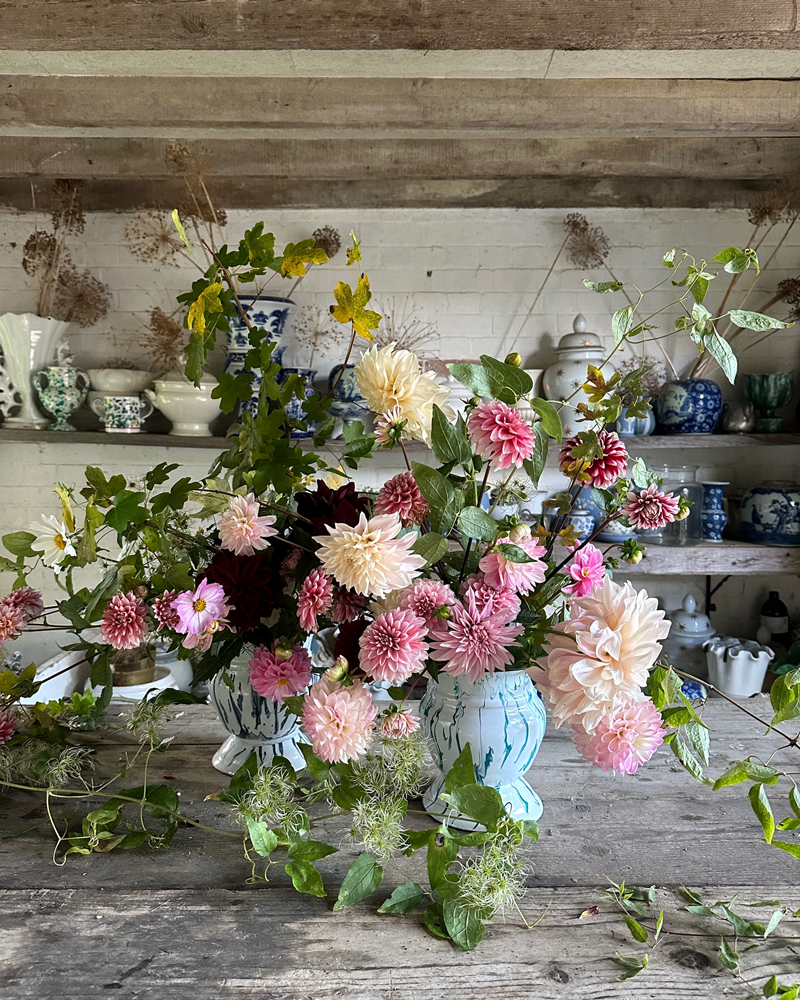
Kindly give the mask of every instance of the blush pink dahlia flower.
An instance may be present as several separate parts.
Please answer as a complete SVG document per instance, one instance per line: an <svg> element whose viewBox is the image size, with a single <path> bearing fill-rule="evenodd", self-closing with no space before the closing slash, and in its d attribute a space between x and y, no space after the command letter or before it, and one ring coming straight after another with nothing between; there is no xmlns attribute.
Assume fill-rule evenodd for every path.
<svg viewBox="0 0 800 1000"><path fill-rule="evenodd" d="M564 593L581 597L591 593L594 586L601 584L605 571L602 552L595 546L589 543L576 551L570 564L565 571L567 575L573 582L563 588Z"/></svg>
<svg viewBox="0 0 800 1000"><path fill-rule="evenodd" d="M436 615L443 606L448 606L456 603L455 595L449 586L439 581L431 579L417 579L399 597L399 606L402 610L411 612L426 623L429 628L434 622L441 620Z"/></svg>
<svg viewBox="0 0 800 1000"><path fill-rule="evenodd" d="M421 524L429 510L429 506L422 495L411 472L406 471L399 474L387 481L377 494L374 506L374 514L397 514L400 518L401 522L404 527Z"/></svg>
<svg viewBox="0 0 800 1000"><path fill-rule="evenodd" d="M426 560L412 551L417 536L413 531L400 538L401 523L398 514L377 515L369 519L362 512L355 527L341 522L327 528L328 534L313 537L320 546L317 554L325 569L340 585L354 590L357 594L381 597L396 589L406 588L418 575Z"/></svg>
<svg viewBox="0 0 800 1000"><path fill-rule="evenodd" d="M4 642L16 638L27 623L25 616L21 609L8 606L0 606L0 642Z"/></svg>
<svg viewBox="0 0 800 1000"><path fill-rule="evenodd" d="M466 675L472 682L481 679L487 672L491 674L513 662L512 648L520 645L514 640L523 632L523 626L512 623L507 615L496 614L478 608L474 594L470 592L465 595L464 603L456 603L451 610L453 616L432 632L433 639L431 655L443 664L442 670L453 675Z"/></svg>
<svg viewBox="0 0 800 1000"><path fill-rule="evenodd" d="M671 493L663 493L656 484L652 484L639 492L628 492L627 501L620 511L627 517L632 527L640 529L657 529L675 520L679 509L679 498Z"/></svg>
<svg viewBox="0 0 800 1000"><path fill-rule="evenodd" d="M600 431L597 436L602 455L593 459L587 465L584 460L572 458L572 450L578 445L583 443L581 435L576 435L564 443L559 454L559 467L564 474L571 476L580 471L579 479L583 482L589 482L594 487L605 488L617 481L627 470L628 454L618 435L612 432Z"/></svg>
<svg viewBox="0 0 800 1000"><path fill-rule="evenodd" d="M548 653L538 663L544 670L535 677L537 685L552 706L553 717L557 727L564 723L581 726L588 732L593 732L603 717L639 697L650 670L661 651L660 640L667 636L671 624L653 600L643 591L637 592L629 582L622 586L606 577L588 596L571 598L570 619L558 625L550 636Z"/></svg>
<svg viewBox="0 0 800 1000"><path fill-rule="evenodd" d="M26 622L38 617L44 613L44 605L42 594L37 590L28 586L24 586L12 591L0 600L0 606L15 608L22 612Z"/></svg>
<svg viewBox="0 0 800 1000"><path fill-rule="evenodd" d="M0 710L0 745L8 742L17 730L17 720L14 714L7 710Z"/></svg>
<svg viewBox="0 0 800 1000"><path fill-rule="evenodd" d="M399 442L405 437L410 437L410 434L404 434L408 425L408 420L404 418L402 409L396 406L390 409L375 422L375 432L376 444L381 447L390 447Z"/></svg>
<svg viewBox="0 0 800 1000"><path fill-rule="evenodd" d="M146 618L147 608L143 601L132 592L125 594L117 594L109 602L103 614L100 627L102 638L115 649L134 649L142 643L149 629Z"/></svg>
<svg viewBox="0 0 800 1000"><path fill-rule="evenodd" d="M303 582L298 596L297 611L299 625L305 632L316 632L318 628L317 614L326 614L330 609L333 601L334 589L332 581L322 570L315 568L309 574Z"/></svg>
<svg viewBox="0 0 800 1000"><path fill-rule="evenodd" d="M180 593L171 604L178 614L179 622L175 629L180 632L198 635L203 633L208 625L213 621L222 619L230 608L226 604L224 591L221 585L203 579L199 583L195 591L187 591Z"/></svg>
<svg viewBox="0 0 800 1000"><path fill-rule="evenodd" d="M408 680L412 674L422 672L429 650L425 638L427 626L424 620L416 616L412 611L395 609L380 616L366 628L359 641L360 654L359 658L360 666L370 679L400 684Z"/></svg>
<svg viewBox="0 0 800 1000"><path fill-rule="evenodd" d="M251 492L244 496L238 496L232 499L228 509L222 514L218 527L221 547L238 555L248 556L266 548L269 544L268 539L278 533L273 526L277 518L272 515L259 516L259 503Z"/></svg>
<svg viewBox="0 0 800 1000"><path fill-rule="evenodd" d="M481 403L473 410L468 419L467 426L470 438L477 453L485 460L491 462L495 469L504 470L512 466L521 467L524 461L532 457L535 440L532 428L523 418L518 411L502 401L495 400Z"/></svg>
<svg viewBox="0 0 800 1000"><path fill-rule="evenodd" d="M465 579L461 592L464 598L468 592L473 595L477 606L480 611L487 611L492 614L498 614L506 616L510 621L516 618L521 608L521 598L511 589L497 589L489 585L482 573L474 573Z"/></svg>
<svg viewBox="0 0 800 1000"><path fill-rule="evenodd" d="M295 645L288 656L278 648L277 642L272 649L266 646L258 646L249 662L249 671L251 683L255 691L263 697L278 701L286 697L302 693L308 688L311 680L311 658L307 650L300 645Z"/></svg>
<svg viewBox="0 0 800 1000"><path fill-rule="evenodd" d="M158 622L157 631L167 628L173 630L177 630L180 623L180 615L173 605L174 601L178 593L174 590L169 591L165 590L162 596L153 600L153 613L156 620Z"/></svg>
<svg viewBox="0 0 800 1000"><path fill-rule="evenodd" d="M647 762L662 742L666 731L660 714L651 700L646 698L618 708L613 714L604 716L598 723L593 732L589 733L581 727L575 728L573 737L578 750L585 759L603 770L629 774L635 773L639 765Z"/></svg>
<svg viewBox="0 0 800 1000"><path fill-rule="evenodd" d="M344 686L332 679L323 678L313 684L305 698L302 721L304 730L310 739L315 753L325 761L342 763L358 758L368 747L378 711L367 688L360 681L355 681L349 686Z"/></svg>
<svg viewBox="0 0 800 1000"><path fill-rule="evenodd" d="M537 543L528 530L526 538L515 528L515 543L533 560L525 563L513 562L507 559L498 551L490 551L479 561L479 568L483 571L486 583L497 590L512 590L520 594L527 595L535 589L535 585L544 581L546 574L546 564L541 557L545 555L546 549ZM500 536L497 543L510 542L509 536Z"/></svg>
<svg viewBox="0 0 800 1000"><path fill-rule="evenodd" d="M385 715L380 724L380 735L387 739L399 739L404 738L419 729L420 721L407 710L403 710Z"/></svg>

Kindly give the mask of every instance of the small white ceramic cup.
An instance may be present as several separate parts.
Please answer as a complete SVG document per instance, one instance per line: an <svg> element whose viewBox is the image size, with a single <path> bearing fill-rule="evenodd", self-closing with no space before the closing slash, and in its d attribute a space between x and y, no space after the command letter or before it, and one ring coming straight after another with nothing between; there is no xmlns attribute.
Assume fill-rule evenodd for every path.
<svg viewBox="0 0 800 1000"><path fill-rule="evenodd" d="M111 433L141 433L143 421L153 412L152 403L146 399L142 399L138 394L129 396L109 396L92 399L91 408L105 426L105 431Z"/></svg>

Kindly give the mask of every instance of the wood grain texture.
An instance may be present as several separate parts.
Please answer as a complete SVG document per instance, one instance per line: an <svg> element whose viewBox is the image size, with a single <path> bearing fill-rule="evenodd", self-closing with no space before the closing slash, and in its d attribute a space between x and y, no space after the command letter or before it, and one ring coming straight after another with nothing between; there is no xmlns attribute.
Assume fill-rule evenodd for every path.
<svg viewBox="0 0 800 1000"><path fill-rule="evenodd" d="M673 575L677 576L730 574L735 575L781 574L800 575L800 548L787 548L732 541L724 541L720 543L704 543L688 547L676 547L648 545L642 561L634 566L623 566L622 572L628 575Z"/></svg>
<svg viewBox="0 0 800 1000"><path fill-rule="evenodd" d="M0 9L0 47L8 49L78 50L107 49L354 49L458 49L747 48L798 48L797 12L792 0L767 0L757 6L749 0L734 0L714 7L714 18L691 0L656 0L623 9L613 0L566 5L553 2L530 3L526 0L509 0L488 14L479 0L387 0L371 8L358 7L339 0L304 0L301 17L294 6L274 0L89 0L7 0Z"/></svg>

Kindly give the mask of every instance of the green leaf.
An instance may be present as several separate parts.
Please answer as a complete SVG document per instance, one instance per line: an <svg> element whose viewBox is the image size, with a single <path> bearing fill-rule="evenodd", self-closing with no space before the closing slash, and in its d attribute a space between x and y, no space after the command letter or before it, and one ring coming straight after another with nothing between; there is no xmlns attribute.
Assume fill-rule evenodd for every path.
<svg viewBox="0 0 800 1000"><path fill-rule="evenodd" d="M309 894L321 898L327 896L324 887L321 875L311 862L299 860L285 864L285 871L291 877L294 888L299 892ZM339 908L335 904L334 909Z"/></svg>
<svg viewBox="0 0 800 1000"><path fill-rule="evenodd" d="M520 398L532 391L533 385L531 377L522 369L504 362L499 361L487 355L481 355L480 359L485 371L488 375L493 397L513 406Z"/></svg>
<svg viewBox="0 0 800 1000"><path fill-rule="evenodd" d="M412 472L419 489L430 508L429 518L431 523L431 528L441 534L446 535L452 528L455 522L459 507L454 488L447 478L436 470L423 464L414 462L412 466Z"/></svg>
<svg viewBox="0 0 800 1000"><path fill-rule="evenodd" d="M289 845L288 852L289 858L293 861L303 861L312 862L323 858L337 852L338 848L332 846L320 841L310 840L295 840Z"/></svg>
<svg viewBox="0 0 800 1000"><path fill-rule="evenodd" d="M37 536L29 531L17 531L2 536L2 540L6 549L14 555L26 557L33 557L38 554L31 547Z"/></svg>
<svg viewBox="0 0 800 1000"><path fill-rule="evenodd" d="M468 784L449 793L443 793L441 797L463 815L475 820L483 825L488 829L493 829L499 820L506 815L504 804L498 791L493 787L475 784Z"/></svg>
<svg viewBox="0 0 800 1000"><path fill-rule="evenodd" d="M474 950L483 938L487 929L483 922L472 908L464 906L453 899L444 899L442 906L443 921L450 937L458 947L465 951Z"/></svg>
<svg viewBox="0 0 800 1000"><path fill-rule="evenodd" d="M711 780L705 777L701 766L678 737L674 740L670 741L669 745L672 751L684 766L689 773L697 780L705 784L711 784Z"/></svg>
<svg viewBox="0 0 800 1000"><path fill-rule="evenodd" d="M503 557L510 562L520 564L535 562L535 559L527 554L521 547L513 543L505 542L497 545L497 550Z"/></svg>
<svg viewBox="0 0 800 1000"><path fill-rule="evenodd" d="M437 460L443 464L452 463L466 467L472 463L473 455L471 447L465 435L446 419L440 408L434 403L432 414L431 439L431 449Z"/></svg>
<svg viewBox="0 0 800 1000"><path fill-rule="evenodd" d="M149 510L141 504L146 498L146 494L142 492L123 490L114 497L113 508L106 513L106 523L119 533L123 533L130 523L140 524L149 517Z"/></svg>
<svg viewBox="0 0 800 1000"><path fill-rule="evenodd" d="M611 281L596 282L588 279L583 279L583 284L589 289L595 292L603 294L604 293L620 291L624 287L623 283L615 280Z"/></svg>
<svg viewBox="0 0 800 1000"><path fill-rule="evenodd" d="M533 425L535 443L532 458L523 461L523 469L530 479L534 488L538 487L539 481L547 462L549 443L549 437L542 422L538 422Z"/></svg>
<svg viewBox="0 0 800 1000"><path fill-rule="evenodd" d="M615 312L612 317L612 321L611 325L615 346L618 346L625 338L632 328L635 308L633 304L629 304Z"/></svg>
<svg viewBox="0 0 800 1000"><path fill-rule="evenodd" d="M643 926L630 916L626 914L623 914L623 919L633 938L642 944L648 940L648 933Z"/></svg>
<svg viewBox="0 0 800 1000"><path fill-rule="evenodd" d="M445 365L452 376L463 385L470 389L475 395L485 397L492 397L493 393L490 375L481 365L456 363Z"/></svg>
<svg viewBox="0 0 800 1000"><path fill-rule="evenodd" d="M541 424L548 436L553 438L560 444L562 440L563 429L558 412L553 404L539 397L535 397L529 401L531 407L540 418Z"/></svg>
<svg viewBox="0 0 800 1000"><path fill-rule="evenodd" d="M769 937L777 927L783 916L782 910L778 909L773 912L767 925L764 932L764 938Z"/></svg>
<svg viewBox="0 0 800 1000"><path fill-rule="evenodd" d="M744 310L731 310L729 314L731 321L738 327L760 332L769 330L784 329L795 325L791 322L783 321L765 314Z"/></svg>
<svg viewBox="0 0 800 1000"><path fill-rule="evenodd" d="M298 744L298 746L305 760L307 771L312 778L317 781L325 781L329 776L331 769L331 765L323 761L317 756L309 744ZM293 714L302 714L302 705L299 705L299 711ZM282 704L286 704L286 699L284 699Z"/></svg>
<svg viewBox="0 0 800 1000"><path fill-rule="evenodd" d="M429 532L424 535L420 535L413 546L413 551L418 555L425 559L425 566L422 568L427 568L437 562L448 552L449 546L448 540L436 532Z"/></svg>
<svg viewBox="0 0 800 1000"><path fill-rule="evenodd" d="M356 903L372 893L381 883L383 876L383 868L377 864L372 856L367 853L362 853L353 862L348 870L340 889L338 897L333 909L337 911Z"/></svg>
<svg viewBox="0 0 800 1000"><path fill-rule="evenodd" d="M664 912L661 908L656 923L654 935L654 942L658 942L663 927L664 917Z"/></svg>
<svg viewBox="0 0 800 1000"><path fill-rule="evenodd" d="M776 847L797 858L800 858L800 843L789 843L772 839L771 843L773 847Z"/></svg>
<svg viewBox="0 0 800 1000"><path fill-rule="evenodd" d="M470 744L467 742L454 763L445 776L444 793L451 793L467 785L472 785L476 784L474 764Z"/></svg>
<svg viewBox="0 0 800 1000"><path fill-rule="evenodd" d="M800 819L800 791L797 787L793 785L789 792L789 802L792 809L796 816Z"/></svg>
<svg viewBox="0 0 800 1000"><path fill-rule="evenodd" d="M231 413L240 401L249 399L253 396L252 384L254 376L251 371L244 371L235 375L228 373L222 373L216 376L218 383L212 390L211 397L220 401L220 408L224 414Z"/></svg>
<svg viewBox="0 0 800 1000"><path fill-rule="evenodd" d="M775 995L779 991L777 975L774 975L763 985L762 990L764 997L769 998Z"/></svg>
<svg viewBox="0 0 800 1000"><path fill-rule="evenodd" d="M427 851L426 863L429 881L432 890L437 889L443 882L450 867L458 855L459 846L454 839L448 836L444 836L442 845L435 842L442 835L434 833L430 839Z"/></svg>
<svg viewBox="0 0 800 1000"><path fill-rule="evenodd" d="M716 332L704 338L703 345L717 362L730 383L734 384L738 368L738 361L729 343Z"/></svg>
<svg viewBox="0 0 800 1000"><path fill-rule="evenodd" d="M449 940L449 935L444 925L441 902L435 902L428 905L423 915L424 924L429 933L435 937L444 940Z"/></svg>
<svg viewBox="0 0 800 1000"><path fill-rule="evenodd" d="M188 239L185 230L185 229L180 219L178 208L172 210L172 220L180 238L190 255L193 255L193 250L191 244Z"/></svg>
<svg viewBox="0 0 800 1000"><path fill-rule="evenodd" d="M721 937L720 949L719 953L721 962L724 967L730 971L735 972L738 970L739 962L739 956L731 947L725 938Z"/></svg>
<svg viewBox="0 0 800 1000"><path fill-rule="evenodd" d="M459 514L457 520L459 529L464 536L490 543L494 542L498 532L498 523L487 512L476 506L470 506L462 509Z"/></svg>
<svg viewBox="0 0 800 1000"><path fill-rule="evenodd" d="M771 807L763 784L758 783L751 786L748 793L751 806L761 824L763 830L766 843L771 843L775 830L775 822Z"/></svg>
<svg viewBox="0 0 800 1000"><path fill-rule="evenodd" d="M709 758L710 740L708 728L704 725L697 722L694 719L685 724L684 731L696 753L704 765L708 766L709 762Z"/></svg>
<svg viewBox="0 0 800 1000"><path fill-rule="evenodd" d="M408 881L398 886L384 903L378 909L378 914L403 914L412 910L422 903L425 897L425 892L419 884L413 881Z"/></svg>
<svg viewBox="0 0 800 1000"><path fill-rule="evenodd" d="M657 667L649 675L646 687L646 692L659 710L675 701L682 687L682 681L671 668Z"/></svg>
<svg viewBox="0 0 800 1000"><path fill-rule="evenodd" d="M713 783L714 790L739 783L746 780L751 780L773 785L778 781L779 772L771 768L745 760L741 761L734 761L730 767Z"/></svg>
<svg viewBox="0 0 800 1000"><path fill-rule="evenodd" d="M267 825L264 821L254 819L248 816L247 819L247 825L248 831L253 848L260 856L268 857L272 851L276 849L278 845L278 836Z"/></svg>

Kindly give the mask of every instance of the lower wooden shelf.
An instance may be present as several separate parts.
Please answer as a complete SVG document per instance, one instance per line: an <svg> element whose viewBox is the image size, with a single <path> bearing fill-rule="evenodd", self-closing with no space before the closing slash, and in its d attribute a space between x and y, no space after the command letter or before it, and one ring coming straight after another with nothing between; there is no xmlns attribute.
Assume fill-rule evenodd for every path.
<svg viewBox="0 0 800 1000"><path fill-rule="evenodd" d="M734 541L724 541L720 543L702 543L696 546L676 547L649 545L641 562L633 566L621 563L617 573L628 575L660 575L679 576L702 575L768 575L779 574L800 575L800 547L792 548L777 547Z"/></svg>

